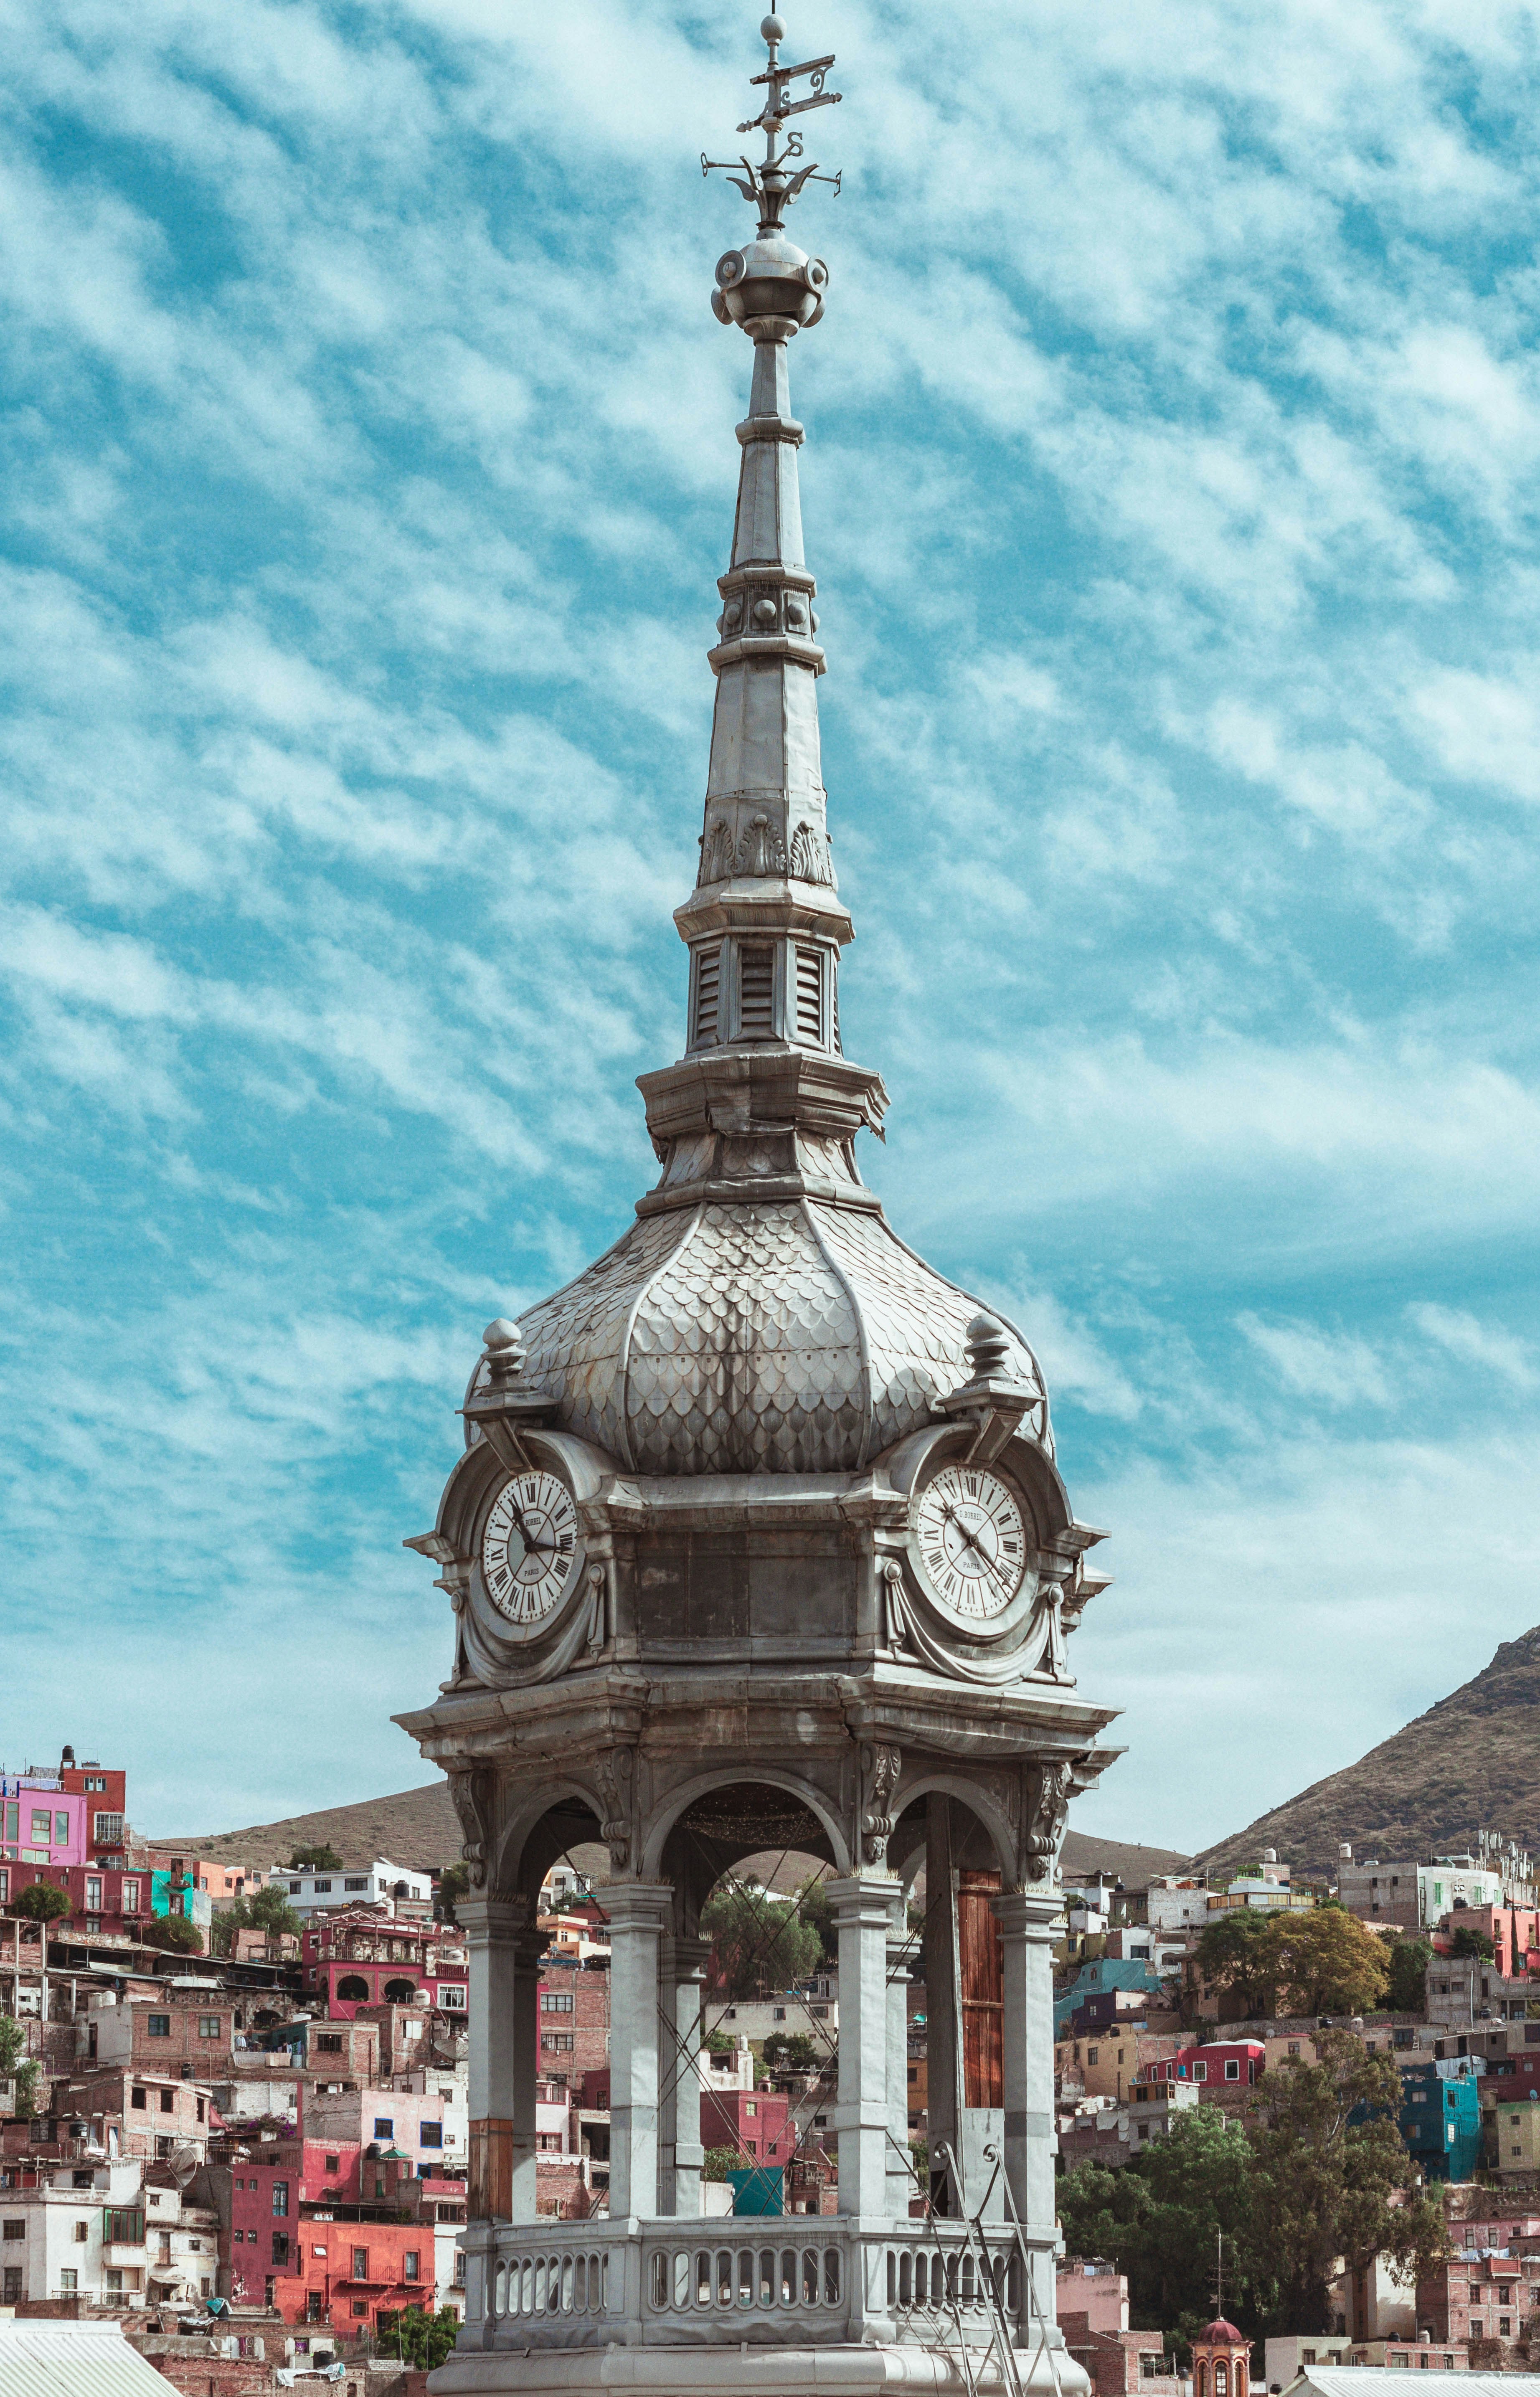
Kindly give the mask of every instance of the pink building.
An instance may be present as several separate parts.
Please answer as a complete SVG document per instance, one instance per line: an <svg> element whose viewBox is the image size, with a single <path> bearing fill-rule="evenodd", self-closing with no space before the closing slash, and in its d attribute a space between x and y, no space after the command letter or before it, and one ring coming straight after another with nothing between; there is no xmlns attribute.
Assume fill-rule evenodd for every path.
<svg viewBox="0 0 1540 2397"><path fill-rule="evenodd" d="M81 1866L87 1860L89 1830L87 1797L66 1789L59 1774L30 1772L17 1775L0 1774L0 1856L11 1863L47 1867Z"/></svg>

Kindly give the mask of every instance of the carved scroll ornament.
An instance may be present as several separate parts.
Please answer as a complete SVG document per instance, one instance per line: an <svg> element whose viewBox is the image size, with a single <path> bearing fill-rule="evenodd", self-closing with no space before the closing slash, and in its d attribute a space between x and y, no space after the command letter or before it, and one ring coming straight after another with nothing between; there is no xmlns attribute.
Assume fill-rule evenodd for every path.
<svg viewBox="0 0 1540 2397"><path fill-rule="evenodd" d="M617 1873L626 1871L631 1860L634 1824L635 1750L617 1748L605 1752L598 1760L596 1771L605 1810L600 1835L609 1847L611 1870Z"/></svg>
<svg viewBox="0 0 1540 2397"><path fill-rule="evenodd" d="M496 1783L493 1772L485 1766L453 1769L448 1774L450 1795L462 1832L462 1856L466 1866L470 1889L479 1891L486 1887L489 1855L492 1841Z"/></svg>
<svg viewBox="0 0 1540 2397"><path fill-rule="evenodd" d="M901 1751L890 1746L874 1744L862 1746L861 1761L863 1799L861 1824L861 1851L864 1863L878 1868L886 1864L888 1843L893 1828L891 1802L901 1771Z"/></svg>
<svg viewBox="0 0 1540 2397"><path fill-rule="evenodd" d="M1028 1814L1024 1845L1029 1878L1039 1881L1052 1879L1074 1786L1075 1769L1072 1761L1062 1761L1041 1765L1033 1773L1034 1788Z"/></svg>

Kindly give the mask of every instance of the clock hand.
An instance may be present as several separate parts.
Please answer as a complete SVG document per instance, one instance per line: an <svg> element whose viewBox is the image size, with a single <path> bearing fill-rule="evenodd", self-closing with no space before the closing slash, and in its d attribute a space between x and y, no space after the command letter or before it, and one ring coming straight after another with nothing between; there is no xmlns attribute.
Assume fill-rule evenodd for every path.
<svg viewBox="0 0 1540 2397"><path fill-rule="evenodd" d="M976 1551L988 1573L1003 1587L1009 1588L1011 1585L1003 1559L998 1556L992 1559L967 1529L954 1510L944 1507L944 1518L954 1522L962 1539Z"/></svg>

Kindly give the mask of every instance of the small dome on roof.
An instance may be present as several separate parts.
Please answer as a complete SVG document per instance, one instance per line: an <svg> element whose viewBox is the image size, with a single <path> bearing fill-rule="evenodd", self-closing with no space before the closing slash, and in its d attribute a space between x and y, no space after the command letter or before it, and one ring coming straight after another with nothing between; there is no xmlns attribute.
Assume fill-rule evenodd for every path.
<svg viewBox="0 0 1540 2397"><path fill-rule="evenodd" d="M1195 2344L1216 2346L1249 2347L1252 2345L1237 2327L1220 2316L1206 2326Z"/></svg>

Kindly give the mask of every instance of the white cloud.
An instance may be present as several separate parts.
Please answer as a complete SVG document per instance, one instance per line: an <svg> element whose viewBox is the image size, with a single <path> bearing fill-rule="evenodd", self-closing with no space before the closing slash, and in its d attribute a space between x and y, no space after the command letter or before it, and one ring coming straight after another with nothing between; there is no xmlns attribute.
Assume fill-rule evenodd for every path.
<svg viewBox="0 0 1540 2397"><path fill-rule="evenodd" d="M1422 1301L1407 1306L1407 1319L1448 1353L1465 1362L1482 1368L1519 1390L1535 1387L1538 1376L1530 1344L1511 1332L1484 1323L1470 1312Z"/></svg>
<svg viewBox="0 0 1540 2397"><path fill-rule="evenodd" d="M1251 1314L1242 1314L1236 1323L1247 1340L1271 1362L1286 1387L1319 1404L1338 1409L1362 1402L1384 1407L1393 1395L1382 1360L1368 1342L1359 1336L1328 1332L1306 1323L1265 1324Z"/></svg>

